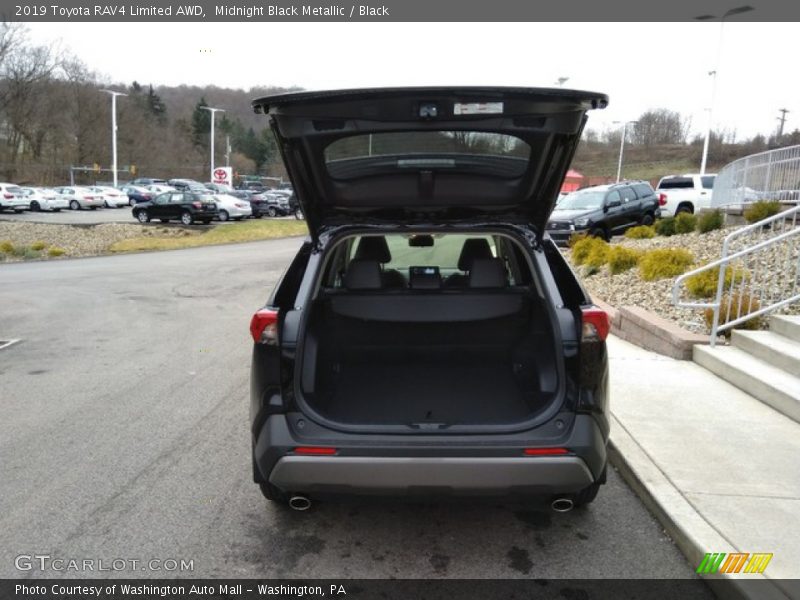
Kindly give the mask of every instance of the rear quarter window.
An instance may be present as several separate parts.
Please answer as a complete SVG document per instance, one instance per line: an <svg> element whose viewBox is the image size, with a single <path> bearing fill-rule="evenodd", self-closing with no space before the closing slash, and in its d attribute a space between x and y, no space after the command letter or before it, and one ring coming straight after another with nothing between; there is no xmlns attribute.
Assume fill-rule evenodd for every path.
<svg viewBox="0 0 800 600"><path fill-rule="evenodd" d="M639 198L643 198L648 197L654 195L654 191L650 185L644 184L638 184L633 186L634 189L639 197Z"/></svg>

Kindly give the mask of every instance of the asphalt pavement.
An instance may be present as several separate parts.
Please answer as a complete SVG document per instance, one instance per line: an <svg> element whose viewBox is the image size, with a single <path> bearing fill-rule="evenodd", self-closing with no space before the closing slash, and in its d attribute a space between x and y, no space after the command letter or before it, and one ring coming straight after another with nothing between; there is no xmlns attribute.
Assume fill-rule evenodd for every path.
<svg viewBox="0 0 800 600"><path fill-rule="evenodd" d="M57 212L51 211L24 211L20 213L15 213L6 211L0 212L0 220L7 221L42 223L90 225L109 223L123 223L136 224L137 220L132 215L131 207L126 206L117 208L104 208L80 210L74 210L64 209Z"/></svg>
<svg viewBox="0 0 800 600"><path fill-rule="evenodd" d="M105 572L16 570L16 556L46 554L62 559L192 560L193 571L168 575L211 577L695 578L693 569L656 521L613 469L597 500L587 508L559 515L543 505L513 506L492 502L406 504L388 501L319 504L304 514L270 506L251 481L248 399L251 343L247 326L252 313L262 304L301 241L292 239L158 253L0 265L0 339L21 338L19 343L0 351L0 577L165 576L164 571ZM712 597L699 579L694 597Z"/></svg>

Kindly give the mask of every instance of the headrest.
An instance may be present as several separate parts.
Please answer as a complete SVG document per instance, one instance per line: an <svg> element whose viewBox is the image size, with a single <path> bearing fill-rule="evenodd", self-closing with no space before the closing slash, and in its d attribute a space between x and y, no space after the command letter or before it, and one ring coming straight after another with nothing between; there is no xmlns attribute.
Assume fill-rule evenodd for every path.
<svg viewBox="0 0 800 600"><path fill-rule="evenodd" d="M502 259L495 258L489 259L476 259L472 264L469 276L469 288L501 288L507 285L506 271Z"/></svg>
<svg viewBox="0 0 800 600"><path fill-rule="evenodd" d="M373 260L352 260L349 265L344 277L344 284L346 289L351 290L358 290L381 289L381 271L379 263Z"/></svg>
<svg viewBox="0 0 800 600"><path fill-rule="evenodd" d="M485 238L471 238L464 241L458 261L458 269L465 272L470 270L475 259L488 259L493 257L489 243Z"/></svg>
<svg viewBox="0 0 800 600"><path fill-rule="evenodd" d="M387 263L391 261L391 254L385 237L381 236L365 236L360 238L354 258L360 260L372 260L382 264Z"/></svg>

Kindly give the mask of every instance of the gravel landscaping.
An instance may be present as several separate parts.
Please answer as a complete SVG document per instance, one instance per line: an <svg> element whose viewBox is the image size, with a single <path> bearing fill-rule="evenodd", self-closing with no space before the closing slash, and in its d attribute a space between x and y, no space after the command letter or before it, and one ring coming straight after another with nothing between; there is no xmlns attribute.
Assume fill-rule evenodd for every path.
<svg viewBox="0 0 800 600"><path fill-rule="evenodd" d="M707 334L708 329L705 323L702 309L685 309L675 307L672 303L672 289L674 281L673 277L651 281L645 281L636 267L611 276L607 265L603 266L593 274L585 267L576 265L572 262L570 250L566 248L563 252L581 278L586 288L592 296L603 300L616 307L627 306L639 306L673 322L681 327L694 333ZM724 238L735 229L727 228L702 234L696 232L670 236L636 240L618 237L612 241L612 246L618 245L642 251L660 248L682 248L691 252L696 259L690 270L720 257ZM800 305L796 304L785 311L797 314L800 309Z"/></svg>

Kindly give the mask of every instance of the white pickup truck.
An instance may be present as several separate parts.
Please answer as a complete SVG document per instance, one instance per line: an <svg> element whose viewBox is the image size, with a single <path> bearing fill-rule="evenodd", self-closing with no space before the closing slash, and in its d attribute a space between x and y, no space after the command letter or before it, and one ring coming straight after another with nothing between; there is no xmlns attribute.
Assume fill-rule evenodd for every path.
<svg viewBox="0 0 800 600"><path fill-rule="evenodd" d="M701 209L710 208L714 182L716 174L686 174L665 176L661 179L655 191L659 198L660 216L674 216L681 212L694 213Z"/></svg>

